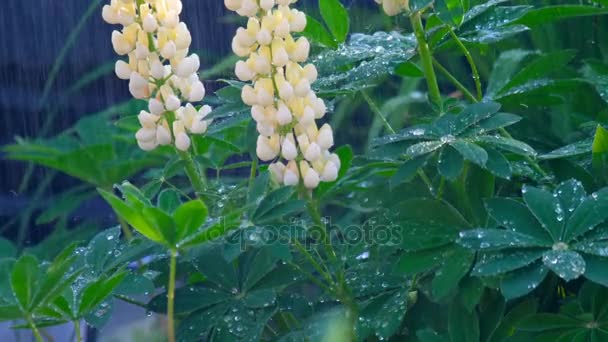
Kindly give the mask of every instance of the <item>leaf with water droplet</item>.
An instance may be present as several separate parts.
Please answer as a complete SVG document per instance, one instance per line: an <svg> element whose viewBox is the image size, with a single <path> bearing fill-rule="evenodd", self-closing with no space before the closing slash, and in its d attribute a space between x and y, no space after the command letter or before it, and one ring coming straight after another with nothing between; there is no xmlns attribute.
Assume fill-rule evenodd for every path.
<svg viewBox="0 0 608 342"><path fill-rule="evenodd" d="M536 262L536 263L509 273L502 278L501 283L501 290L506 299L513 299L524 295L530 292L539 286L548 273L549 269L540 262Z"/></svg>
<svg viewBox="0 0 608 342"><path fill-rule="evenodd" d="M542 257L544 251L541 249L519 250L512 250L508 249L503 251L485 253L480 255L471 273L476 276L492 276L502 274L525 267Z"/></svg>
<svg viewBox="0 0 608 342"><path fill-rule="evenodd" d="M441 150L441 151L438 163L438 170L441 175L452 181L456 179L461 173L464 165L464 161L462 156L451 146L447 146Z"/></svg>
<svg viewBox="0 0 608 342"><path fill-rule="evenodd" d="M539 247L546 246L545 242L528 235L527 235L514 231L498 229L474 229L460 232L458 244L467 248L481 250L492 250L519 247Z"/></svg>
<svg viewBox="0 0 608 342"><path fill-rule="evenodd" d="M571 250L551 250L545 252L542 259L544 264L561 278L567 281L573 280L585 273L585 261L579 253Z"/></svg>

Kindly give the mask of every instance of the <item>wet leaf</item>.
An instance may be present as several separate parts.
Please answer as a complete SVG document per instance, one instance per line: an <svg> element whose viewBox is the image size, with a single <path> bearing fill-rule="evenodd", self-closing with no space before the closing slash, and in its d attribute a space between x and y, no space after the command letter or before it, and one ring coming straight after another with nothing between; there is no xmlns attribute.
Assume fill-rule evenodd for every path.
<svg viewBox="0 0 608 342"><path fill-rule="evenodd" d="M536 262L536 263L509 273L502 278L501 283L501 291L505 297L508 300L523 296L537 288L547 275L549 270L541 262Z"/></svg>

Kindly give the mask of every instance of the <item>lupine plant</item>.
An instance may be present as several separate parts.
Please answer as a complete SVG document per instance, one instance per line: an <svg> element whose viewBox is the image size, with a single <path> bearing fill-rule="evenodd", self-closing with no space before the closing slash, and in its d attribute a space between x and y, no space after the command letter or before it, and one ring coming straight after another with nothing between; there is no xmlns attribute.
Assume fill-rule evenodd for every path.
<svg viewBox="0 0 608 342"><path fill-rule="evenodd" d="M115 64L115 75L128 82L133 101L80 121L74 129L51 140L20 140L4 149L10 158L29 161L67 173L83 181L42 212L38 220L63 225L79 201L99 194L111 208L117 224L95 232L88 242L75 241L61 251L40 255L40 249L0 240L0 321L12 321L14 329L30 329L38 342L46 339L45 327L71 323L80 342L82 324L102 329L119 301L166 317L162 328L168 341L417 341L421 342L578 341L608 341L608 129L608 26L606 1L369 0L363 24L354 19L362 15L338 0L313 0L307 9L295 0L224 0L227 15L239 24L229 44L235 55L220 63L231 70L215 83L222 85L207 97L202 79L219 75L198 70L204 62L191 50L192 34L179 15L185 10L180 0L113 0L102 8L103 20L117 27L110 39L119 59ZM47 240L55 244L71 234L66 228L56 228L64 234Z"/></svg>

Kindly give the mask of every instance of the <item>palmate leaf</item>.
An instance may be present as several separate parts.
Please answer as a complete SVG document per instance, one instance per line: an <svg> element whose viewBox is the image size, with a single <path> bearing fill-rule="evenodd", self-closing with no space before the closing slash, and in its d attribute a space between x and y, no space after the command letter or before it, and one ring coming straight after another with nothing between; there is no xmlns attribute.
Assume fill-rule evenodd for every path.
<svg viewBox="0 0 608 342"><path fill-rule="evenodd" d="M196 285L185 286L177 290L175 306L176 313L185 317L179 327L180 340L203 336L213 329L224 334L224 339L242 341L257 340L268 320L277 308L277 291L299 279L285 265L276 269L278 259L273 256L269 248L250 250L239 256L237 262L227 262L222 255L221 245L213 246L207 245L192 251L192 261L196 269L204 275L205 281ZM152 299L148 306L150 310L157 312L166 312L166 293L162 293ZM277 278L277 274L286 276Z"/></svg>
<svg viewBox="0 0 608 342"><path fill-rule="evenodd" d="M568 304L561 306L559 313L538 313L527 317L520 321L518 325L518 329L536 333L536 338L544 340L548 340L548 338L558 338L558 341L603 341L607 337L608 321L606 315L608 308L606 288L589 282L583 284L579 290L577 298L572 298Z"/></svg>
<svg viewBox="0 0 608 342"><path fill-rule="evenodd" d="M17 143L3 147L9 159L28 161L61 171L95 186L108 187L130 177L144 168L162 164L161 153L145 153L137 148L135 139L130 132L121 131L111 124L107 112L82 118L76 125L76 135L70 130L50 139L27 140L17 139Z"/></svg>
<svg viewBox="0 0 608 342"><path fill-rule="evenodd" d="M377 32L371 35L357 33L352 35L347 43L342 45L336 50L327 50L316 56L310 62L315 64L321 76L314 84L315 90L321 95L344 94L353 93L373 86L383 78L394 73L396 67L414 56L416 44L415 38L411 35L405 36L397 32Z"/></svg>
<svg viewBox="0 0 608 342"><path fill-rule="evenodd" d="M483 254L475 266L473 273L482 276L508 274L503 280L503 290L506 296L520 296L532 290L535 286L524 287L525 282L537 284L543 279L539 276L546 274L549 269L567 281L589 274L588 279L602 283L608 280L598 270L608 263L608 245L603 234L587 234L592 230L605 221L608 217L608 189L602 189L588 197L580 181L570 180L558 185L552 193L542 189L526 186L522 190L524 204L511 199L494 199L486 201L488 212L498 225L507 229L475 229L461 232L458 243L465 247L488 252Z"/></svg>
<svg viewBox="0 0 608 342"><path fill-rule="evenodd" d="M392 182L396 184L411 179L419 167L423 166L425 160L432 155L439 152L437 168L442 175L451 180L457 179L463 168L463 161L467 160L493 173L494 175L508 179L511 177L513 168L504 153L510 153L526 156L535 156L536 152L529 145L514 139L493 135L493 131L518 122L520 118L516 115L499 112L500 104L493 102L482 102L467 106L458 114L445 114L430 125L420 125L407 128L395 134L381 137L372 141L372 147L384 156L392 156L395 160L406 159L395 175L400 178Z"/></svg>

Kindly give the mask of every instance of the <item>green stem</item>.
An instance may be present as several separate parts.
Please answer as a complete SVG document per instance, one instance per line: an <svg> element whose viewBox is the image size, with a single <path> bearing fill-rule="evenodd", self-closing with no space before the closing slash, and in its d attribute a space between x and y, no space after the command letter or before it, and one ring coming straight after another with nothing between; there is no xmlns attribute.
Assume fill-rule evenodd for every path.
<svg viewBox="0 0 608 342"><path fill-rule="evenodd" d="M175 287L176 278L177 250L171 250L170 255L170 272L168 288L167 299L168 300L167 307L167 326L168 342L175 342L175 334L174 311Z"/></svg>
<svg viewBox="0 0 608 342"><path fill-rule="evenodd" d="M334 286L334 281L330 274L325 271L325 270L314 258L298 240L294 240L294 244L296 248L307 260L324 279L330 286Z"/></svg>
<svg viewBox="0 0 608 342"><path fill-rule="evenodd" d="M441 96L433 66L431 50L426 40L425 33L422 23L420 11L411 14L410 19L413 27L414 33L418 43L418 48L426 80L428 87L429 95L431 102L441 109L442 105Z"/></svg>
<svg viewBox="0 0 608 342"><path fill-rule="evenodd" d="M291 262L287 262L289 265L297 271L301 273L314 283L329 293L334 293L334 290L329 286L325 284L319 280L313 275L306 271L296 264Z"/></svg>
<svg viewBox="0 0 608 342"><path fill-rule="evenodd" d="M537 162L530 157L528 156L524 156L524 158L533 168L535 170L544 178L548 178L548 175L540 166ZM504 128L500 128L499 130L501 134L502 135L507 138L512 139L512 137L508 131Z"/></svg>
<svg viewBox="0 0 608 342"><path fill-rule="evenodd" d="M258 165L258 161L257 157L254 157L252 161L249 180L248 185L250 193L252 189L254 184L257 172Z"/></svg>
<svg viewBox="0 0 608 342"><path fill-rule="evenodd" d="M431 181L426 174L423 169L419 169L417 173L428 188L431 195L434 195L434 188Z"/></svg>
<svg viewBox="0 0 608 342"><path fill-rule="evenodd" d="M463 93L470 101L476 103L480 101L472 95L454 76L437 61L433 60L434 64L438 69L443 74L459 89L463 92ZM536 171L543 177L548 177L548 175L540 166L535 160L528 156L524 156L524 158L532 167ZM503 137L512 139L512 137L508 131L504 128L500 128L499 131Z"/></svg>
<svg viewBox="0 0 608 342"><path fill-rule="evenodd" d="M480 101L483 97L482 89L481 86L481 82L478 70L470 52L455 33L448 25L448 29L451 36L464 55L468 62L470 66L472 72L472 76L475 83L477 94L477 100Z"/></svg>
<svg viewBox="0 0 608 342"><path fill-rule="evenodd" d="M478 102L477 98L461 83L444 67L435 59L433 59L433 63L437 70L445 76L454 86L460 90L469 101L474 102Z"/></svg>
<svg viewBox="0 0 608 342"><path fill-rule="evenodd" d="M206 180L204 176L200 171L198 165L197 165L189 152L179 151L178 149L178 153L180 157L185 163L184 168L187 176L197 196L202 200L206 187Z"/></svg>
<svg viewBox="0 0 608 342"><path fill-rule="evenodd" d="M81 327L80 322L79 320L75 320L73 323L75 331L76 336L76 340L77 342L81 342L82 340L81 331Z"/></svg>
<svg viewBox="0 0 608 342"><path fill-rule="evenodd" d="M32 330L33 333L37 342L44 342L39 330L35 324L31 315L28 315L26 318L31 330Z"/></svg>
<svg viewBox="0 0 608 342"><path fill-rule="evenodd" d="M327 254L331 262L337 265L338 259L334 249L331 244L331 240L326 226L321 217L318 205L312 198L312 196L307 196L307 208L315 226L319 227L319 230L322 235L321 239L323 243Z"/></svg>
<svg viewBox="0 0 608 342"><path fill-rule="evenodd" d="M387 131L391 134L395 134L396 133L381 111L380 109L370 96L368 95L366 91L361 91L361 93L363 97L368 104L369 108L371 109L373 113L377 115L378 117L382 122Z"/></svg>

